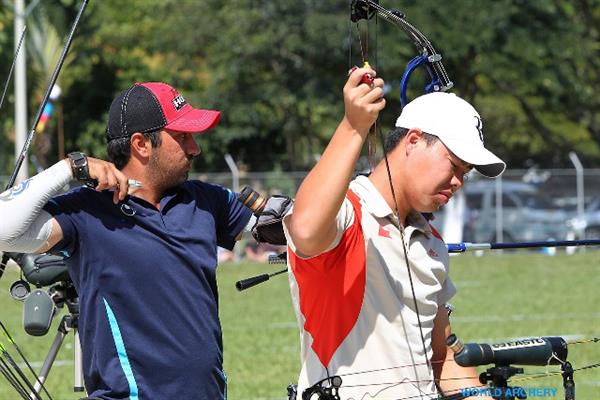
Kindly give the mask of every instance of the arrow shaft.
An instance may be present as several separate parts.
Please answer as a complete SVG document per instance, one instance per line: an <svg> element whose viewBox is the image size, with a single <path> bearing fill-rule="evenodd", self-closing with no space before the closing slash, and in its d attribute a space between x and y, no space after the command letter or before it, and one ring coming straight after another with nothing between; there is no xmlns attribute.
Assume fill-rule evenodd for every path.
<svg viewBox="0 0 600 400"><path fill-rule="evenodd" d="M589 239L585 240L575 240L553 241L522 242L506 243L471 243L467 242L459 243L447 244L448 252L453 253L461 253L469 251L497 249L508 249L531 248L561 247L582 246L591 246L600 245L600 240L596 239Z"/></svg>

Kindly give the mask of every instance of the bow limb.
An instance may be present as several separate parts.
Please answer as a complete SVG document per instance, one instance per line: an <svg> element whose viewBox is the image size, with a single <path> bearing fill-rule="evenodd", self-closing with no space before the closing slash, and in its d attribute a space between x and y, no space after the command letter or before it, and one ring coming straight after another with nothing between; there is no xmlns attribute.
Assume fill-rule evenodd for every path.
<svg viewBox="0 0 600 400"><path fill-rule="evenodd" d="M26 26L24 26L16 49L13 61L9 70L8 76L6 81L4 87L2 95L0 99L0 111L2 108L3 104L8 87L18 56L23 42L26 34Z"/></svg>
<svg viewBox="0 0 600 400"><path fill-rule="evenodd" d="M19 171L26 157L34 135L35 131L46 105L49 100L51 92L55 84L65 59L70 47L77 27L89 0L83 0L81 6L73 24L54 71L50 79L42 101L36 115L28 136L17 159L15 167L6 187L7 190L14 185Z"/></svg>
<svg viewBox="0 0 600 400"><path fill-rule="evenodd" d="M415 69L421 66L426 69L432 81L425 88L425 93L429 93L435 91L446 91L453 87L453 83L449 77L442 62L442 58L441 54L437 52L427 37L405 19L405 15L401 11L393 9L389 10L379 5L378 0L353 0L351 10L352 10L351 19L354 23L362 19L370 19L374 16L378 16L402 30L414 44L417 50L418 55L410 61L406 70L402 77L400 84L400 97L402 108L408 103L406 93L410 76Z"/></svg>

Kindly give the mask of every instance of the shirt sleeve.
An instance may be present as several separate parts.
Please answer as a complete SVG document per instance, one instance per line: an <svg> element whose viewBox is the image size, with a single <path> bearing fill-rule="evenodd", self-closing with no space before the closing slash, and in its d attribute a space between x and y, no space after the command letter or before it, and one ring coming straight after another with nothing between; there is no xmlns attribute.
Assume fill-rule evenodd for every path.
<svg viewBox="0 0 600 400"><path fill-rule="evenodd" d="M77 249L79 234L77 227L76 219L77 213L81 210L78 192L83 189L78 189L69 193L51 198L43 208L54 217L60 226L63 233L63 238L52 248L47 252L52 253L61 253L69 258Z"/></svg>
<svg viewBox="0 0 600 400"><path fill-rule="evenodd" d="M215 186L220 204L224 205L220 213L217 228L217 245L226 249L232 250L236 242L236 238L246 225L252 215L251 211L238 200L236 195L231 191L225 188L219 186Z"/></svg>
<svg viewBox="0 0 600 400"><path fill-rule="evenodd" d="M346 197L336 216L335 222L336 228L336 235L334 240L321 254L330 251L339 245L343 234L354 222L354 210L352 204L348 198ZM293 213L293 206L285 216L283 222L284 233L288 244L297 256L301 258L308 258L298 252L288 231L289 226L288 226L290 218ZM313 256L318 256L318 254Z"/></svg>
<svg viewBox="0 0 600 400"><path fill-rule="evenodd" d="M451 276L447 276L442 286L442 288L438 294L438 305L442 305L448 302L456 293L456 289L450 277Z"/></svg>

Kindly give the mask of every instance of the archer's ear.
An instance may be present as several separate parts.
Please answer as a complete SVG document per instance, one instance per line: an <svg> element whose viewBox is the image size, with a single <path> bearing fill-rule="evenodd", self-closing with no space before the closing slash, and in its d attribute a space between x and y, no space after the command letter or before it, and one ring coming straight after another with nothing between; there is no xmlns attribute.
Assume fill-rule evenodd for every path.
<svg viewBox="0 0 600 400"><path fill-rule="evenodd" d="M411 128L406 134L407 143L414 144L421 140L423 136L423 133L421 129L417 128Z"/></svg>
<svg viewBox="0 0 600 400"><path fill-rule="evenodd" d="M149 157L150 155L151 144L150 139L147 139L142 133L136 132L131 136L130 141L131 150L132 154L136 154L142 157Z"/></svg>
<svg viewBox="0 0 600 400"><path fill-rule="evenodd" d="M418 128L411 128L406 134L404 138L405 146L405 147L407 154L416 146L423 137L423 132Z"/></svg>

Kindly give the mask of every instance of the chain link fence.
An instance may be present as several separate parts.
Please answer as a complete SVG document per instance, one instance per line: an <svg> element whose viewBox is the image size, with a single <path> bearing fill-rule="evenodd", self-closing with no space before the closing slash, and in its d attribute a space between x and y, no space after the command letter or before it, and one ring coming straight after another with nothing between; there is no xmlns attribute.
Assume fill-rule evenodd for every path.
<svg viewBox="0 0 600 400"><path fill-rule="evenodd" d="M519 170L506 170L501 179L486 179L475 173L469 176L464 188L451 202L437 213L433 224L444 236L447 242L468 241L472 242L561 240L577 238L600 238L600 169L588 169L583 172L578 186L577 170L571 169L537 169ZM236 178L229 172L192 174L191 178L218 184L238 191L245 186L250 186L259 192L267 195L280 194L293 197L308 171L242 172ZM0 182L5 185L9 176L0 176Z"/></svg>
<svg viewBox="0 0 600 400"><path fill-rule="evenodd" d="M600 169L588 169L583 172L579 190L577 171L573 169L533 169L521 170L506 170L501 179L486 179L475 173L471 174L464 188L454 200L436 214L433 224L444 236L447 242L469 241L474 242L498 242L560 240L580 238L600 239ZM262 193L294 196L307 171L275 171L271 172L241 172L238 179L238 190L247 185ZM234 182L231 173L199 174L200 179L233 188ZM583 205L579 211L578 204Z"/></svg>

